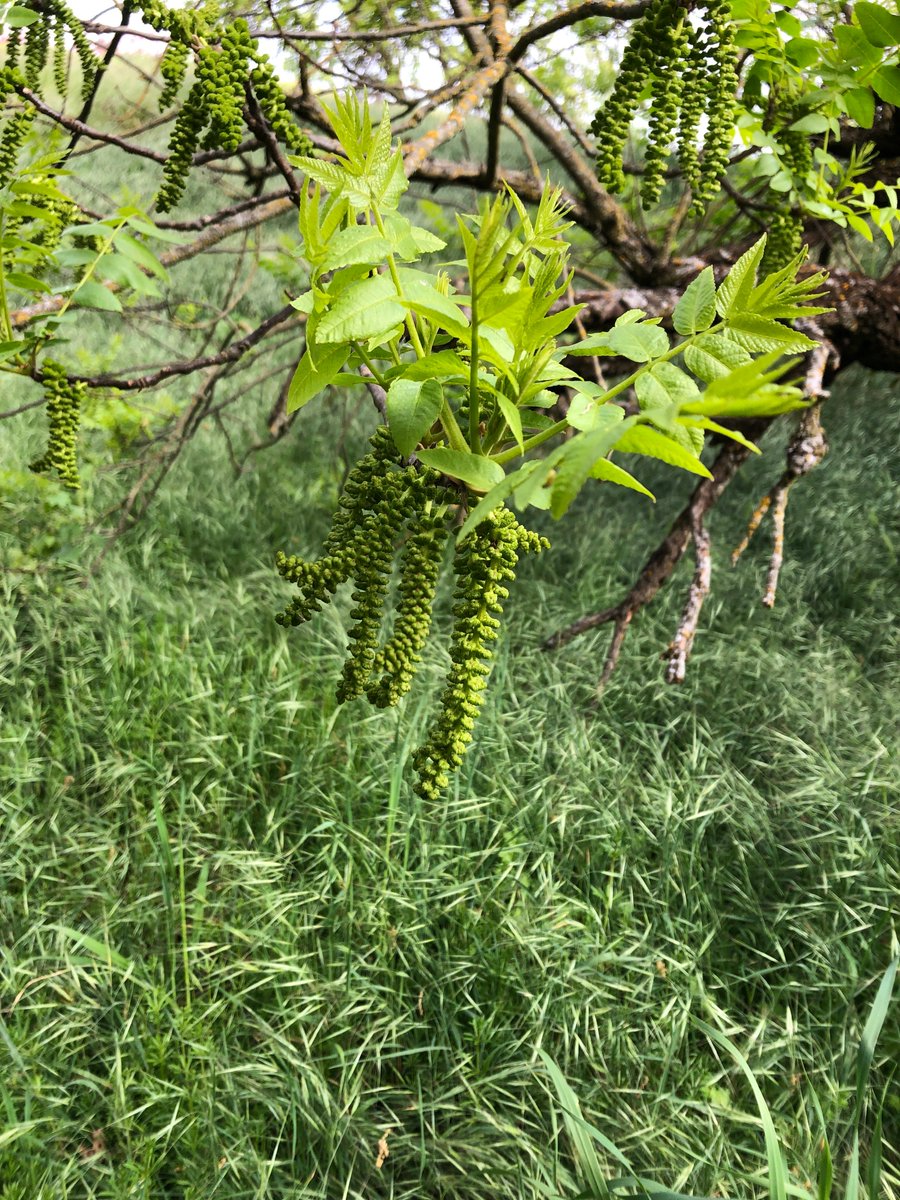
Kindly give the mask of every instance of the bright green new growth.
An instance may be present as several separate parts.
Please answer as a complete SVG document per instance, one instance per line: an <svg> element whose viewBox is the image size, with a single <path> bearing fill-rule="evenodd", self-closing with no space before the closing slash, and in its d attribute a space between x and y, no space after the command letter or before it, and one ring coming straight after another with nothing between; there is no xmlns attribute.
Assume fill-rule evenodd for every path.
<svg viewBox="0 0 900 1200"><path fill-rule="evenodd" d="M434 798L445 786L470 741L506 593L519 553L545 545L504 507L510 496L519 508L538 507L560 518L591 477L639 489L643 487L608 457L615 449L655 457L700 475L710 474L700 459L706 431L745 440L714 419L774 415L804 403L800 390L780 380L791 364L781 356L809 351L816 344L783 322L822 311L810 305L823 276L796 281L802 254L760 282L764 237L740 259L718 289L708 268L687 288L672 317L677 341L638 309L622 315L613 329L565 346L556 344L580 310L561 301L571 279L560 193L547 188L532 215L510 188L473 217L458 217L468 277L468 292L455 295L446 274L417 270L408 265L445 244L396 212L407 183L386 112L375 127L368 109L351 94L326 111L343 153L335 159L296 157L311 182L302 192L299 221L311 289L293 302L306 316L306 348L291 385L288 408L295 411L332 384L382 389L386 424L349 478L321 559L316 564L280 555L276 567L300 592L277 619L284 625L307 621L348 579L354 579L351 643L338 691L340 701L366 694L375 705L393 705L408 689L429 629L450 504L459 509L451 670L431 732L415 759L421 794ZM634 368L610 388L586 382L562 359L578 355L621 356ZM394 562L405 534L394 636L378 648ZM577 392L564 418L549 418L559 385ZM617 399L633 387L639 410L627 418ZM532 455L554 439L556 448Z"/></svg>

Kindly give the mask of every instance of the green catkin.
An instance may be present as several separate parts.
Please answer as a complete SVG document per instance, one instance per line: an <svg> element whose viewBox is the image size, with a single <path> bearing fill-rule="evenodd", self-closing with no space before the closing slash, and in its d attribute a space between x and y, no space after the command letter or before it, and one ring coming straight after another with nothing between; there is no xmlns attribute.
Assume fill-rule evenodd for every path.
<svg viewBox="0 0 900 1200"><path fill-rule="evenodd" d="M727 0L707 0L706 10L710 34L711 75L708 79L707 127L698 183L694 190L692 211L696 216L713 199L727 167L732 147L736 109L737 69L737 53L730 21Z"/></svg>
<svg viewBox="0 0 900 1200"><path fill-rule="evenodd" d="M31 470L40 473L54 470L65 486L72 490L78 490L81 486L78 472L76 444L81 412L86 394L86 386L82 383L70 383L63 365L51 360L45 360L43 366L43 380L48 418L48 439L47 450L42 457L31 464Z"/></svg>
<svg viewBox="0 0 900 1200"><path fill-rule="evenodd" d="M53 25L53 74L55 87L61 97L65 96L67 88L67 61L65 49L64 32L63 27L57 18Z"/></svg>
<svg viewBox="0 0 900 1200"><path fill-rule="evenodd" d="M249 34L249 28L245 20L239 19L224 29L218 52L206 45L199 53L197 78L203 84L211 120L204 144L208 148L220 148L232 152L240 145L243 126L243 109L249 59L256 49L256 44Z"/></svg>
<svg viewBox="0 0 900 1200"><path fill-rule="evenodd" d="M801 249L803 238L803 222L800 214L792 210L785 210L777 213L770 219L765 251L761 265L761 274L765 276L781 269L794 259Z"/></svg>
<svg viewBox="0 0 900 1200"><path fill-rule="evenodd" d="M49 48L50 22L45 19L41 19L27 26L25 34L24 65L24 76L27 86L33 89L38 87L41 74L47 61Z"/></svg>
<svg viewBox="0 0 900 1200"><path fill-rule="evenodd" d="M37 112L32 105L28 104L5 122L0 140L0 187L6 186L15 172L19 154Z"/></svg>
<svg viewBox="0 0 900 1200"><path fill-rule="evenodd" d="M622 157L630 126L645 88L651 90L651 109L641 202L646 208L659 201L672 142L676 142L680 167L693 194L693 212L701 211L712 198L728 162L733 132L737 80L736 55L726 0L705 0L692 8L678 0L654 0L634 27L623 56L612 94L596 113L591 129L598 139L597 178L611 192L620 192L626 183ZM698 146L699 132L704 116L706 120L702 158Z"/></svg>
<svg viewBox="0 0 900 1200"><path fill-rule="evenodd" d="M590 130L598 139L598 152L596 170L599 181L613 194L624 190L626 180L622 164L624 147L631 121L648 77L653 69L656 59L651 28L654 4L636 25L624 52L612 94L595 116Z"/></svg>
<svg viewBox="0 0 900 1200"><path fill-rule="evenodd" d="M362 525L366 551L357 561L355 571L355 586L351 595L354 603L350 614L354 622L348 630L349 648L336 693L337 701L341 703L363 695L376 661L378 642L392 569L395 545L408 515L406 482L401 472L374 477L373 486L378 498Z"/></svg>
<svg viewBox="0 0 900 1200"><path fill-rule="evenodd" d="M320 557L314 562L280 552L276 554L275 568L287 580L296 584L300 592L275 619L280 625L295 626L306 622L327 603L339 585L349 579L354 571L358 558L366 554L366 534L364 524L367 514L373 511L380 501L382 493L378 482L396 453L386 429L380 428L371 438L369 452L356 463L346 482Z"/></svg>
<svg viewBox="0 0 900 1200"><path fill-rule="evenodd" d="M18 67L19 57L21 49L23 32L21 28L17 27L9 30L7 35L6 44L6 52L4 65L6 69L13 70Z"/></svg>
<svg viewBox="0 0 900 1200"><path fill-rule="evenodd" d="M449 530L445 512L446 506L437 497L438 508L428 512L417 512L411 524L412 530L402 550L398 601L392 637L378 653L371 673L380 677L367 688L368 699L379 708L393 706L407 693L412 683L431 625L433 603ZM420 489L423 500L429 491L426 484ZM430 499L425 499L426 505L434 502Z"/></svg>
<svg viewBox="0 0 900 1200"><path fill-rule="evenodd" d="M165 82L159 97L159 108L162 112L174 102L182 86L186 77L190 53L190 44L173 33L160 61L160 72Z"/></svg>
<svg viewBox="0 0 900 1200"><path fill-rule="evenodd" d="M448 785L450 773L458 768L471 740L476 718L483 701L492 655L492 643L497 639L501 625L499 618L521 553L543 549L548 545L546 540L523 528L506 508L493 512L457 549L453 564L457 579L453 608L454 623L450 655L452 664L440 702L439 711L414 759L418 780L415 791L426 799L436 799Z"/></svg>
<svg viewBox="0 0 900 1200"><path fill-rule="evenodd" d="M309 154L312 147L309 138L294 124L287 107L283 90L266 55L259 55L256 60L258 65L252 72L250 78L253 90L262 112L275 137L292 152L300 154Z"/></svg>
<svg viewBox="0 0 900 1200"><path fill-rule="evenodd" d="M208 117L203 86L198 81L191 88L183 108L176 119L169 145L169 154L163 166L163 181L157 197L156 206L160 213L168 212L177 204L183 194L194 154L199 144L201 134L207 123Z"/></svg>
<svg viewBox="0 0 900 1200"><path fill-rule="evenodd" d="M288 112L283 92L266 55L261 53L245 19L239 18L225 27L218 40L218 49L208 43L198 46L196 80L173 130L157 205L160 212L169 211L182 197L194 152L202 142L204 148L233 152L239 147L244 126L244 106L248 84L252 86L263 113L277 139L294 152L310 152L311 141L294 125ZM171 39L160 68L165 82L159 102L163 109L174 100L186 74L190 46L194 38L210 36L202 14L169 13L161 4L150 2L143 7L144 18L156 29L169 31Z"/></svg>
<svg viewBox="0 0 900 1200"><path fill-rule="evenodd" d="M76 17L69 5L62 0L43 0L43 9L56 17L55 33L61 43L63 39L63 29L68 28L82 71L82 98L86 99L92 94L98 69L97 57L81 23Z"/></svg>
<svg viewBox="0 0 900 1200"><path fill-rule="evenodd" d="M687 41L684 58L678 131L678 162L686 183L694 192L699 184L700 172L700 163L697 145L701 121L705 111L707 94L705 84L707 76L705 30L701 27L688 26L686 33Z"/></svg>
<svg viewBox="0 0 900 1200"><path fill-rule="evenodd" d="M677 128L682 86L683 61L686 45L684 25L677 3L672 3L665 12L665 20L657 32L659 48L658 65L663 67L654 80L653 104L650 118L641 192L642 207L650 208L658 201L662 191L671 145Z"/></svg>
<svg viewBox="0 0 900 1200"><path fill-rule="evenodd" d="M297 585L299 593L275 619L281 625L296 625L310 619L346 580L354 579L348 651L337 690L339 703L364 695L379 708L395 704L410 688L431 624L433 603L450 523L448 512L459 495L443 485L437 473L406 462L394 447L389 430L383 426L372 436L369 452L352 468L319 559L314 562L283 554L276 555L276 567L283 578ZM446 785L469 744L490 668L491 644L498 635L503 605L520 554L545 549L547 541L522 527L511 512L503 508L487 517L457 550L453 563L457 579L453 607L452 664L435 721L415 759L420 794L435 799ZM405 530L407 537L401 548L397 606L392 633L383 646L378 648L395 556Z"/></svg>

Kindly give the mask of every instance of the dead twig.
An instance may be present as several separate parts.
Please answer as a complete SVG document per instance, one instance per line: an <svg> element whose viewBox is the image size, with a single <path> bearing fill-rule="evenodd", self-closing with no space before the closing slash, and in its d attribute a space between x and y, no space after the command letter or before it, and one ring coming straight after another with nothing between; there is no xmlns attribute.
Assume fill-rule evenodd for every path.
<svg viewBox="0 0 900 1200"><path fill-rule="evenodd" d="M784 557L785 516L790 490L794 483L814 469L827 454L828 445L820 414L821 402L828 394L823 385L825 372L830 363L837 363L836 349L828 342L824 341L810 353L804 387L806 396L815 402L802 413L795 436L788 446L785 470L779 479L761 499L753 512L745 535L733 552L731 558L732 566L736 565L751 541L767 513L771 510L773 526L773 545L762 602L764 606L771 608L775 602L779 577Z"/></svg>

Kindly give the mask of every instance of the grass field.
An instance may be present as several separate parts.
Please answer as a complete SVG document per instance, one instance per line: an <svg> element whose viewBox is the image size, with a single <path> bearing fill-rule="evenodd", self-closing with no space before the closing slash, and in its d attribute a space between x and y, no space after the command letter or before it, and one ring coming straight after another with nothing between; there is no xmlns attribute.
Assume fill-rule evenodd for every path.
<svg viewBox="0 0 900 1200"><path fill-rule="evenodd" d="M759 1195L766 1156L753 1098L741 1072L691 1022L699 1016L727 1031L753 1064L799 1184L813 1177L816 1094L829 1121L847 1109L861 1024L896 944L900 838L896 600L900 483L887 450L900 436L892 379L856 375L829 401L832 455L790 502L787 562L775 611L759 606L766 541L733 573L724 564L760 489L781 465L777 436L716 515L717 573L686 685L666 688L658 661L681 607L677 589L639 619L599 711L584 716L606 643L593 635L552 657L536 650L544 633L617 595L664 526L669 506L597 492L555 533L555 550L522 572L476 744L445 802L430 805L412 796L406 768L446 662L444 642L431 646L419 686L396 713L333 703L348 602L287 635L272 620L286 593L269 564L279 545L313 551L325 529L340 481L336 467L323 476L316 443L333 414L324 407L233 483L214 430L201 434L140 529L121 541L86 584L79 566L97 549L67 532L52 572L5 571L0 609L0 1194L1 1200L351 1198L520 1200L578 1195L577 1166L540 1050L557 1062L590 1120L645 1175L681 1192ZM48 501L37 495L1 508L0 566ZM894 1095L885 1106L883 1195L900 1196L900 1108ZM878 1098L900 1053L896 1004L878 1042L872 1093ZM842 1180L849 1146L835 1145L835 1177ZM662 495L684 483L659 474Z"/></svg>

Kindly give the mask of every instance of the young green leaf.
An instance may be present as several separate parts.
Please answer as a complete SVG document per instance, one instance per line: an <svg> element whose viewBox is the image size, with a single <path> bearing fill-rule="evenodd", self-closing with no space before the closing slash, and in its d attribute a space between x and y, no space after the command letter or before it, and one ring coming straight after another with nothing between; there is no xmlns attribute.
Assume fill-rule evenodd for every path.
<svg viewBox="0 0 900 1200"><path fill-rule="evenodd" d="M636 417L629 417L622 421L607 424L588 433L579 434L563 446L556 477L553 482L551 493L550 512L557 520L565 514L589 477L596 463L607 455L612 448L634 431Z"/></svg>
<svg viewBox="0 0 900 1200"><path fill-rule="evenodd" d="M501 465L484 456L455 450L445 446L429 450L420 451L417 456L424 464L452 478L459 479L478 492L487 492L501 482L505 474Z"/></svg>
<svg viewBox="0 0 900 1200"><path fill-rule="evenodd" d="M332 383L340 372L346 361L348 352L345 344L316 346L315 361L307 348L298 364L290 384L287 402L287 413L290 414L302 407Z"/></svg>
<svg viewBox="0 0 900 1200"><path fill-rule="evenodd" d="M893 65L886 65L879 68L872 77L872 85L875 91L881 99L895 106L900 106L900 67Z"/></svg>
<svg viewBox="0 0 900 1200"><path fill-rule="evenodd" d="M619 465L607 459L600 459L591 470L591 477L602 481L606 481L637 491L655 501L655 495L632 475Z"/></svg>
<svg viewBox="0 0 900 1200"><path fill-rule="evenodd" d="M669 350L669 337L657 324L643 323L634 323L615 327L608 333L608 344L615 353L636 362L645 362L661 356Z"/></svg>
<svg viewBox="0 0 900 1200"><path fill-rule="evenodd" d="M386 404L389 427L395 444L402 455L409 457L425 434L437 420L443 404L443 391L440 383L435 378L419 381L406 378L398 378L388 388Z"/></svg>
<svg viewBox="0 0 900 1200"><path fill-rule="evenodd" d="M601 403L589 394L585 394L579 391L573 399L566 414L566 420L572 427L585 432L590 432L599 427L610 427L624 419L624 410L618 405L611 403ZM602 396L603 391L598 388Z"/></svg>
<svg viewBox="0 0 900 1200"><path fill-rule="evenodd" d="M617 451L639 454L655 458L677 467L707 478L711 477L710 472L696 455L671 437L649 425L643 424L630 429L620 438L616 446Z"/></svg>
<svg viewBox="0 0 900 1200"><path fill-rule="evenodd" d="M492 512L502 504L504 500L541 470L546 471L545 464L539 460L525 464L517 470L506 475L486 493L478 503L469 513L457 536L457 541L461 542Z"/></svg>
<svg viewBox="0 0 900 1200"><path fill-rule="evenodd" d="M705 337L686 347L684 354L685 365L701 380L708 383L728 375L735 369L751 361L751 356L744 348L723 335L716 334Z"/></svg>
<svg viewBox="0 0 900 1200"><path fill-rule="evenodd" d="M803 353L816 347L817 343L799 331L768 318L745 314L740 314L732 317L726 322L730 339L752 353L764 353L770 351L779 351L783 353Z"/></svg>
<svg viewBox="0 0 900 1200"><path fill-rule="evenodd" d="M397 298L395 287L390 275L375 275L353 283L339 294L332 305L320 320L316 335L318 343L336 343L373 337L383 333L403 320L405 311Z"/></svg>
<svg viewBox="0 0 900 1200"><path fill-rule="evenodd" d="M325 256L319 265L320 271L328 271L352 265L375 265L384 262L391 249L390 243L373 227L366 225L352 225L338 231L331 239Z"/></svg>
<svg viewBox="0 0 900 1200"><path fill-rule="evenodd" d="M761 454L759 447L738 430L724 426L706 417L679 417L679 425L684 428L690 430L694 428L698 430L714 432L737 442L755 454Z"/></svg>
<svg viewBox="0 0 900 1200"><path fill-rule="evenodd" d="M523 439L522 416L515 403L502 393L497 392L495 398L509 429L521 451L523 448Z"/></svg>
<svg viewBox="0 0 900 1200"><path fill-rule="evenodd" d="M94 280L86 280L75 291L72 296L71 303L75 306L92 308L105 311L122 312L122 305L114 293L100 283Z"/></svg>
<svg viewBox="0 0 900 1200"><path fill-rule="evenodd" d="M745 312L756 281L756 273L764 251L768 235L764 234L755 244L737 260L719 287L716 294L716 309L724 319L732 315Z"/></svg>
<svg viewBox="0 0 900 1200"><path fill-rule="evenodd" d="M874 46L885 48L889 47L896 48L900 43L900 16L890 12L883 5L863 0L858 0L853 9L853 14L868 42Z"/></svg>
<svg viewBox="0 0 900 1200"><path fill-rule="evenodd" d="M673 326L678 333L687 336L704 331L711 325L715 317L715 307L716 289L712 267L706 267L688 286L675 308L673 314Z"/></svg>

